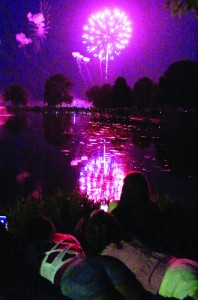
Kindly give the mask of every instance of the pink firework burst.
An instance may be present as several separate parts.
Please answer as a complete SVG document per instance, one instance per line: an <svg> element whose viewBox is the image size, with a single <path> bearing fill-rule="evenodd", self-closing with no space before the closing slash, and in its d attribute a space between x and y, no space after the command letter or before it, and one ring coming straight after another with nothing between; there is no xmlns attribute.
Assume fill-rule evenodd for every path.
<svg viewBox="0 0 198 300"><path fill-rule="evenodd" d="M101 60L106 60L107 58L113 60L115 56L119 55L124 48L125 48L128 43L131 36L132 29L131 26L131 22L128 20L126 15L118 9L114 9L113 11L106 9L102 12L99 12L91 16L88 20L88 24L83 27L84 31L83 38L83 43L87 45L88 52L93 53L95 57L97 57Z"/></svg>
<svg viewBox="0 0 198 300"><path fill-rule="evenodd" d="M104 60L106 64L105 70L106 78L107 80L108 66L108 61L113 60L116 56L121 54L122 51L126 46L129 42L131 35L132 30L131 23L128 19L126 15L118 9L116 7L113 11L106 9L102 12L97 13L92 15L88 20L88 24L83 27L84 33L82 36L84 45L86 44L88 52L93 53L94 56L99 58L101 62Z"/></svg>

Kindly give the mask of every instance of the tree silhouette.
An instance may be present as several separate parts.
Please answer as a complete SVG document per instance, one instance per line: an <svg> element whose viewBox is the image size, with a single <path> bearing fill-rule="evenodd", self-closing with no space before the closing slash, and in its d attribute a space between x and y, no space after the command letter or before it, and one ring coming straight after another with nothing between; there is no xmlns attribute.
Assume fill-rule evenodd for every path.
<svg viewBox="0 0 198 300"><path fill-rule="evenodd" d="M105 84L101 86L96 85L86 91L86 94L88 101L93 102L93 103L95 107L106 108L110 107L117 108L132 107L133 105L132 91L130 87L128 85L125 78L123 77L118 77L112 87L110 84Z"/></svg>
<svg viewBox="0 0 198 300"><path fill-rule="evenodd" d="M165 6L166 8L170 8L173 15L178 14L180 16L184 13L182 12L187 12L193 10L191 11L195 11L197 17L198 15L198 1L196 0L168 0L165 2Z"/></svg>
<svg viewBox="0 0 198 300"><path fill-rule="evenodd" d="M112 88L110 84L105 84L101 86L101 87L97 85L93 86L93 87L86 91L86 94L88 101L93 102L94 106L100 108L111 107L112 105Z"/></svg>
<svg viewBox="0 0 198 300"><path fill-rule="evenodd" d="M26 106L28 101L28 100L26 91L20 86L18 85L12 85L10 89L11 90L6 91L3 97L5 101L11 101L13 106L16 107L21 106L19 105Z"/></svg>
<svg viewBox="0 0 198 300"><path fill-rule="evenodd" d="M132 91L133 92L134 104L136 107L141 108L152 106L156 103L156 89L157 89L156 85L152 80L147 77L142 77L144 78L141 78L136 82Z"/></svg>
<svg viewBox="0 0 198 300"><path fill-rule="evenodd" d="M59 73L58 73L54 75L53 75L48 78L47 79L44 86L44 103L48 103L48 106L53 106L62 105L62 101L70 104L72 101L72 97L70 94L72 84L63 74Z"/></svg>
<svg viewBox="0 0 198 300"><path fill-rule="evenodd" d="M115 82L113 86L113 101L112 105L115 107L132 107L133 105L132 93L131 89L128 85L125 78L123 77L118 77Z"/></svg>
<svg viewBox="0 0 198 300"><path fill-rule="evenodd" d="M198 88L197 90L198 82L198 62L191 61L187 60L182 61L175 62L169 66L169 67L162 77L160 78L158 86L158 100L162 103L168 105L175 105L185 107L198 107Z"/></svg>

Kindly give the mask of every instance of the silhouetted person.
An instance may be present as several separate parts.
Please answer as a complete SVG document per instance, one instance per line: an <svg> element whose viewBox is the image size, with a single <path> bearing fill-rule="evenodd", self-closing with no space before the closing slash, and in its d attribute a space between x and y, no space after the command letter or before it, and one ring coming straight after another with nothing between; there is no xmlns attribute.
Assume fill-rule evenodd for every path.
<svg viewBox="0 0 198 300"><path fill-rule="evenodd" d="M117 207L112 210L112 214L121 222L126 232L130 234L134 235L139 239L145 243L157 249L159 247L160 229L160 217L158 207L155 203L151 201L151 193L150 186L146 178L142 173L138 172L130 172L124 179L124 183L122 189L120 200Z"/></svg>

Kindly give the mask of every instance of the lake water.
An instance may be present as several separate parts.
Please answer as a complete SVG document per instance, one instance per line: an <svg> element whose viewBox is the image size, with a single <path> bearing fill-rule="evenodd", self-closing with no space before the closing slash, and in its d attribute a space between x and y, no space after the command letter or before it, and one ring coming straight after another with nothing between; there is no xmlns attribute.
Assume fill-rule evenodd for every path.
<svg viewBox="0 0 198 300"><path fill-rule="evenodd" d="M49 113L34 112L20 113L6 118L0 115L0 192L1 202L7 201L7 199L14 198L18 195L27 195L30 191L36 195L42 194L49 195L56 190L77 189L88 195L89 199L96 201L119 199L124 178L128 172L136 170L141 171L145 174L150 182L153 193L168 194L172 198L177 199L194 196L197 192L198 159L197 154L197 118L191 114L181 114L174 118L145 120L131 116L126 117L107 114L92 113L88 110L87 112L62 112L56 111Z"/></svg>

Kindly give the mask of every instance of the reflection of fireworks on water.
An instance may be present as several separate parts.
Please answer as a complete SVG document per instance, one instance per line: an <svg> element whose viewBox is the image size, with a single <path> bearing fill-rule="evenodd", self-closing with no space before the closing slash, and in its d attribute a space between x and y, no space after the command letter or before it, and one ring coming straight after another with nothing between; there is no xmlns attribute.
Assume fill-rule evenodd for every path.
<svg viewBox="0 0 198 300"><path fill-rule="evenodd" d="M80 173L80 180L79 178L80 185L80 189L82 192L86 192L90 200L98 201L105 200L105 201L118 200L120 197L124 177L124 173L121 166L111 161L111 160L104 162L102 156L97 159L93 159L89 164L88 163Z"/></svg>
<svg viewBox="0 0 198 300"><path fill-rule="evenodd" d="M104 59L105 63L105 78L107 79L108 68L108 64L109 60L114 60L115 56L119 55L128 43L129 39L131 36L131 22L127 18L125 14L117 9L110 11L109 9L105 9L103 12L99 12L91 16L88 21L88 25L84 25L83 43L87 45L88 52L93 53L96 58L97 56L100 60L100 64Z"/></svg>
<svg viewBox="0 0 198 300"><path fill-rule="evenodd" d="M111 157L105 158L104 155L94 159L93 159L84 166L80 173L79 183L81 191L87 194L89 199L95 201L105 201L118 200L120 197L123 181L125 174L122 165L115 162Z"/></svg>

